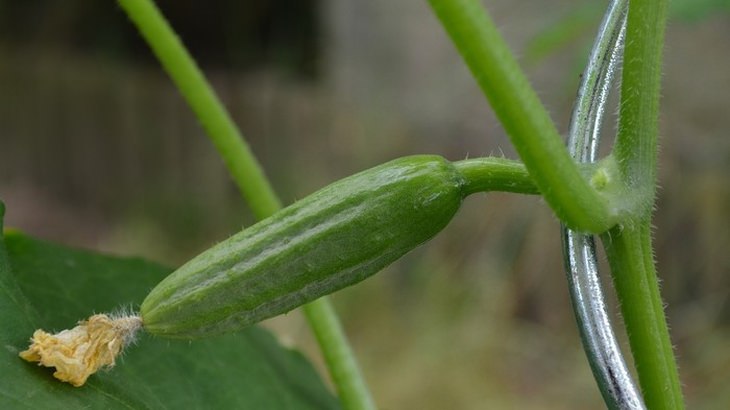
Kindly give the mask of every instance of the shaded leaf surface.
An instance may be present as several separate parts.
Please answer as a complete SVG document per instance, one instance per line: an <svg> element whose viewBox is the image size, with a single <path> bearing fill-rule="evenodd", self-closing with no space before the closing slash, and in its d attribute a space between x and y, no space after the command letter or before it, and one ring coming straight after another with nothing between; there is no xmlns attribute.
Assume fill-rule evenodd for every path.
<svg viewBox="0 0 730 410"><path fill-rule="evenodd" d="M52 378L53 370L22 361L17 354L26 348L33 330L40 327L52 331L73 327L77 321L95 313L114 311L121 307L136 307L155 284L169 273L170 269L138 259L111 257L67 248L33 239L18 233L6 233L4 240L0 236L0 341L3 348L0 352L0 409L24 408L165 409L225 408L232 409L317 409L338 408L337 400L330 394L310 364L300 353L284 348L266 331L256 326L235 334L192 342L158 339L143 335L137 344L129 347L115 368L97 373L80 389Z"/></svg>

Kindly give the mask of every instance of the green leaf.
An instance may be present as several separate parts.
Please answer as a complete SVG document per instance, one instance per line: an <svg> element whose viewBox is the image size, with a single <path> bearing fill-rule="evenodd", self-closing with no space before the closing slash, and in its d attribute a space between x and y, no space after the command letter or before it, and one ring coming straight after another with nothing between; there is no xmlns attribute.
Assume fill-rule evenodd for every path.
<svg viewBox="0 0 730 410"><path fill-rule="evenodd" d="M143 335L136 345L130 346L114 368L91 376L83 387L77 388L52 378L53 370L23 361L17 354L27 348L29 338L36 327L56 331L74 326L77 321L97 312L108 312L123 307L137 306L152 287L169 273L170 269L138 259L111 257L51 244L13 232L0 237L0 372L0 409L30 408L157 409L163 408L314 409L339 408L338 402L328 391L310 364L300 353L283 348L270 333L256 326L228 336L190 342L158 339Z"/></svg>

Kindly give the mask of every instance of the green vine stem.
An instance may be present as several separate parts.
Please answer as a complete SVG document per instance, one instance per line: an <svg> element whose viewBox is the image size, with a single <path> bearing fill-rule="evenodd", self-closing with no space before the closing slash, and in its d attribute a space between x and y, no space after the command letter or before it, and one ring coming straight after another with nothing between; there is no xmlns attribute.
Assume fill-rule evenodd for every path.
<svg viewBox="0 0 730 410"><path fill-rule="evenodd" d="M657 143L662 53L667 12L667 0L630 0L627 22L627 40L625 45L622 82L619 129L613 153L618 160L619 171L625 184L632 190L634 198L641 202L641 218L650 214L653 206L656 183L656 169Z"/></svg>
<svg viewBox="0 0 730 410"><path fill-rule="evenodd" d="M599 270L594 237L574 232L563 227L563 250L569 291L576 320L587 358L607 408L618 410L642 410L646 409L640 390L629 371L622 352L614 333L604 298ZM628 6L628 0L611 0L601 23L582 77L573 109L567 144L572 157L580 163L595 162L602 134L601 127L605 114L607 98L614 87L615 72L622 56Z"/></svg>
<svg viewBox="0 0 730 410"><path fill-rule="evenodd" d="M331 377L338 391L343 408L354 410L374 410L376 407L363 378L359 376L358 364L347 343L340 343L336 341L342 340L346 341L346 336L328 298L324 297L303 306L305 313L308 317L314 317L319 318L309 322L315 336L322 349L325 360L329 367Z"/></svg>
<svg viewBox="0 0 730 410"><path fill-rule="evenodd" d="M651 216L656 186L656 158L662 51L667 10L667 0L630 0L629 5L624 60L619 130L613 153L622 181L636 202L633 215L621 224L602 236L628 335L645 401L649 409L684 409L681 387L661 298L653 257L651 238Z"/></svg>
<svg viewBox="0 0 730 410"><path fill-rule="evenodd" d="M199 120L224 161L233 179L258 219L266 218L281 208L281 204L258 163L235 124L198 67L162 14L151 0L119 0L120 5L145 39ZM304 307L304 314L318 341L339 396L344 408L361 410L374 409L374 404L329 298L324 297Z"/></svg>
<svg viewBox="0 0 730 410"><path fill-rule="evenodd" d="M616 224L616 215L609 201L613 195L604 196L591 185L571 158L553 123L488 14L478 0L429 0L430 4L474 75L478 83L510 137L512 142L546 200L558 217L572 229L583 232L598 233L604 232Z"/></svg>
<svg viewBox="0 0 730 410"><path fill-rule="evenodd" d="M137 27L195 114L222 157L234 180L257 218L263 219L282 206L247 144L230 116L196 64L172 29L151 0L119 0L119 3Z"/></svg>
<svg viewBox="0 0 730 410"><path fill-rule="evenodd" d="M627 330L637 372L647 408L652 409L684 409L680 383L662 303L653 259L650 227L647 223L615 228L602 236L603 242L611 269L615 288L619 298L623 317Z"/></svg>
<svg viewBox="0 0 730 410"><path fill-rule="evenodd" d="M525 194L540 194L525 166L521 162L500 158L486 157L463 160L454 162L454 165L464 177L465 183L463 189L464 197L473 193L494 191L520 193Z"/></svg>
<svg viewBox="0 0 730 410"><path fill-rule="evenodd" d="M604 162L606 167L598 167L589 182L582 176L591 174L581 171L568 155L553 124L487 13L478 0L428 0L470 68L506 130L540 191L560 219L571 229L601 234L606 248L646 403L649 408L674 409L683 408L680 384L663 310L653 261L650 232L651 211L655 193L658 103L659 99L661 62L666 16L666 0L631 0L628 16L621 101L619 133L612 156Z"/></svg>

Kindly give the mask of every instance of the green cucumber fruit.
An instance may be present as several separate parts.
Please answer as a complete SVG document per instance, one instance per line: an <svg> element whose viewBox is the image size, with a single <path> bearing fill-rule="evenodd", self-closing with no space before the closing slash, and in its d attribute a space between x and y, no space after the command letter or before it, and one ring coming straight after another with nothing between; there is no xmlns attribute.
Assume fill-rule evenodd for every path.
<svg viewBox="0 0 730 410"><path fill-rule="evenodd" d="M207 250L181 267L157 285L142 303L140 313L147 331L155 335L179 338L196 338L240 329L260 321L289 311L301 305L365 279L431 238L446 226L459 208L464 196L464 178L454 165L441 157L424 155L400 158L333 183Z"/></svg>

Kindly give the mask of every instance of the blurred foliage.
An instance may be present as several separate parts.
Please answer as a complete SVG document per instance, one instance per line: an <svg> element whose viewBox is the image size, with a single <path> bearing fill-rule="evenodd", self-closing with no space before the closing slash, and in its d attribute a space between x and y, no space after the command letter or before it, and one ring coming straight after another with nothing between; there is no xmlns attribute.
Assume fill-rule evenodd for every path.
<svg viewBox="0 0 730 410"><path fill-rule="evenodd" d="M158 5L173 24L177 32L200 63L206 66L224 66L231 70L251 69L267 64L283 68L294 74L309 76L316 74L318 61L319 43L318 0L271 0L251 1L223 0L210 2L170 0L156 0ZM118 59L142 62L156 66L157 62L148 51L147 47L113 1L62 0L0 0L0 43L17 47L61 48Z"/></svg>
<svg viewBox="0 0 730 410"><path fill-rule="evenodd" d="M730 0L673 0L669 2L671 17L692 22L698 22L713 15L730 12Z"/></svg>
<svg viewBox="0 0 730 410"><path fill-rule="evenodd" d="M567 10L554 21L548 24L529 41L525 50L525 59L528 64L537 64L543 59L555 53L560 49L575 41L585 42L585 56L588 52L593 33L604 13L606 3L593 1ZM730 0L671 0L670 5L670 18L687 22L698 22L711 16L730 12Z"/></svg>

